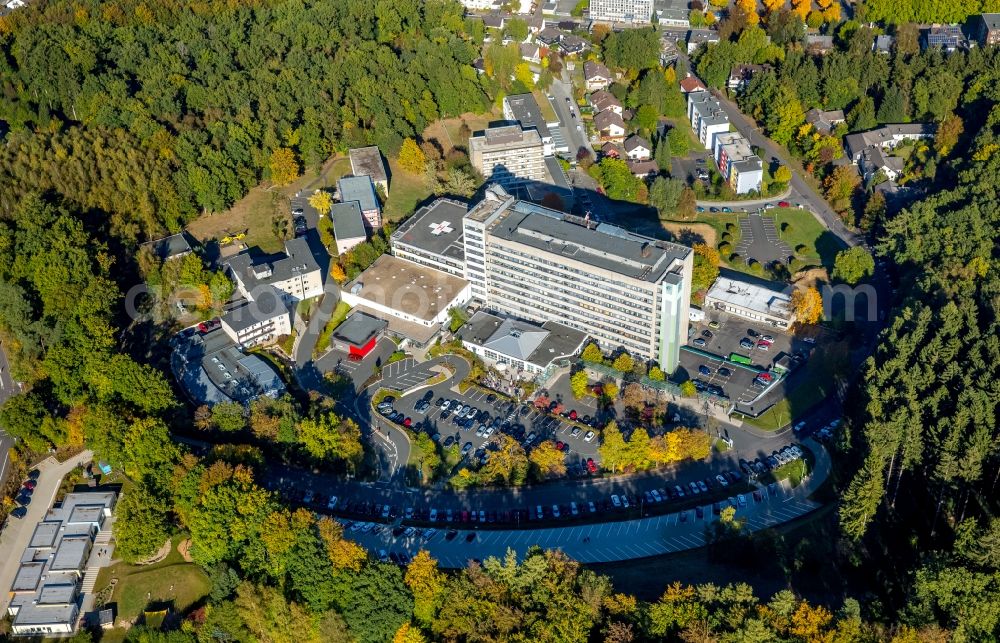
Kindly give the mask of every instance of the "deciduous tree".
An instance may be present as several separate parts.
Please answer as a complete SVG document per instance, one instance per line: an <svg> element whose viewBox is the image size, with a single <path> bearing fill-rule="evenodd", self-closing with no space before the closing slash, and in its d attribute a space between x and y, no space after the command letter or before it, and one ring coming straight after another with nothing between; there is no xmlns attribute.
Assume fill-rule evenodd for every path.
<svg viewBox="0 0 1000 643"><path fill-rule="evenodd" d="M823 305L822 298L818 290L814 287L796 289L792 294L791 301L791 305L796 318L797 322L804 325L812 325L818 323L823 317Z"/></svg>

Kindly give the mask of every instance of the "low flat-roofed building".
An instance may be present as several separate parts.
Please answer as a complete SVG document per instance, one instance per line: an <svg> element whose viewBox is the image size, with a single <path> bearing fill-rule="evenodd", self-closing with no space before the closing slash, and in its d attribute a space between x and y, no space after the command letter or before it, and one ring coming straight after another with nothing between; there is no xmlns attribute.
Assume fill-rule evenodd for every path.
<svg viewBox="0 0 1000 643"><path fill-rule="evenodd" d="M758 322L768 323L780 328L787 328L794 324L795 318L789 295L752 283L719 277L705 296L704 309L711 308Z"/></svg>
<svg viewBox="0 0 1000 643"><path fill-rule="evenodd" d="M336 203L331 206L330 214L335 238L337 255L341 255L367 240L367 232L359 204L354 201L344 203Z"/></svg>
<svg viewBox="0 0 1000 643"><path fill-rule="evenodd" d="M254 301L247 301L223 314L220 320L223 331L236 343L248 347L272 343L282 336L291 334L291 312L281 295L276 291L269 293L262 290Z"/></svg>
<svg viewBox="0 0 1000 643"><path fill-rule="evenodd" d="M340 178L337 183L337 192L341 203L357 202L369 230L378 230L381 226L381 208L375 190L374 184L370 176L348 176Z"/></svg>
<svg viewBox="0 0 1000 643"><path fill-rule="evenodd" d="M212 406L222 402L235 402L246 404L263 395L274 398L280 397L287 389L278 374L268 363L256 355L244 353L221 327L203 334L195 333L186 338L178 338L171 359L171 369L189 397L195 404Z"/></svg>
<svg viewBox="0 0 1000 643"><path fill-rule="evenodd" d="M463 305L469 301L471 292L469 282L462 278L389 255L383 255L353 281L344 286L341 299L349 305L388 322L390 332L395 332L419 344L429 341L449 317L448 309ZM393 320L405 321L409 326L394 325Z"/></svg>
<svg viewBox="0 0 1000 643"><path fill-rule="evenodd" d="M462 221L467 211L467 204L455 200L442 198L420 208L391 234L390 244L394 255L417 264L443 271L460 278L465 277L465 260Z"/></svg>
<svg viewBox="0 0 1000 643"><path fill-rule="evenodd" d="M544 382L557 366L568 365L571 358L578 354L587 338L586 333L553 321L538 324L501 315L479 311L456 333L466 348L498 368L511 368L523 379L537 379Z"/></svg>
<svg viewBox="0 0 1000 643"><path fill-rule="evenodd" d="M334 330L331 336L331 346L335 349L345 353L354 358L362 358L372 351L388 325L386 321L360 311L354 311Z"/></svg>
<svg viewBox="0 0 1000 643"><path fill-rule="evenodd" d="M356 176L368 176L376 187L381 187L386 196L389 191L389 178L383 158L377 145L359 148L353 148L349 150L349 157L351 162L352 174Z"/></svg>
<svg viewBox="0 0 1000 643"><path fill-rule="evenodd" d="M11 617L11 633L16 637L70 636L77 631L81 613L93 608L94 596L83 591L85 587L91 587L102 567L111 564L114 547L111 543L111 514L117 500L116 492L96 491L92 492L72 492L66 495L60 504L48 510L44 519L36 525L30 541L21 556L21 562L10 589L11 598L6 611Z"/></svg>

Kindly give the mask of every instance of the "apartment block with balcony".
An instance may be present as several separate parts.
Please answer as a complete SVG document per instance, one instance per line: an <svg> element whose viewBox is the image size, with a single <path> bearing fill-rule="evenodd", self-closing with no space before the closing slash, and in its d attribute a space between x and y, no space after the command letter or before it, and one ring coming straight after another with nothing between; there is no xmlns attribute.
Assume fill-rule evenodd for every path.
<svg viewBox="0 0 1000 643"><path fill-rule="evenodd" d="M473 134L469 140L470 162L486 179L500 184L506 187L518 185L526 181L543 181L547 180L544 146L539 133L533 129L523 129L520 124L513 124L491 127Z"/></svg>
<svg viewBox="0 0 1000 643"><path fill-rule="evenodd" d="M688 116L693 130L706 150L713 150L715 136L729 131L730 125L729 119L718 100L706 91L688 93Z"/></svg>
<svg viewBox="0 0 1000 643"><path fill-rule="evenodd" d="M473 296L483 301L487 309L541 323L555 321L588 334L608 352L623 347L635 356L656 361L668 372L677 367L680 346L687 338L693 253L689 248L630 233L622 229L517 200L496 185L487 190L484 200L471 209L465 220L466 272Z"/></svg>
<svg viewBox="0 0 1000 643"><path fill-rule="evenodd" d="M713 156L723 177L738 195L760 190L763 177L763 164L761 160L752 150L748 141L742 134L735 132L716 135Z"/></svg>
<svg viewBox="0 0 1000 643"><path fill-rule="evenodd" d="M285 252L270 256L258 256L245 251L229 259L226 264L240 294L249 301L253 301L261 293L269 293L270 288L277 290L287 305L321 295L323 291L323 279L321 270L305 239L300 237L286 241Z"/></svg>

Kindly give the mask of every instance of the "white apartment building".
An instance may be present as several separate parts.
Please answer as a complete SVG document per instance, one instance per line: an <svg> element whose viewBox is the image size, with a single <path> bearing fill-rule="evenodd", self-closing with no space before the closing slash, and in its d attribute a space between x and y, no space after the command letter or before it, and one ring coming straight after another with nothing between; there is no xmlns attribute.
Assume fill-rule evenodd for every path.
<svg viewBox="0 0 1000 643"><path fill-rule="evenodd" d="M503 109L504 119L511 121L517 121L523 129L536 131L541 139L543 146L543 152L545 156L553 156L556 151L556 144L549 127L559 127L559 121L546 121L537 102L531 93L506 96L503 101Z"/></svg>
<svg viewBox="0 0 1000 643"><path fill-rule="evenodd" d="M469 142L470 162L487 180L498 183L506 187L514 186L527 181L547 181L544 147L539 133L533 129L522 129L521 124L512 124L488 128L471 136Z"/></svg>
<svg viewBox="0 0 1000 643"><path fill-rule="evenodd" d="M763 177L763 165L761 159L752 152L749 142L743 135L737 132L728 132L715 136L713 156L722 175L733 190L738 194L744 194L754 191L760 191Z"/></svg>
<svg viewBox="0 0 1000 643"><path fill-rule="evenodd" d="M730 127L729 119L718 100L713 97L706 91L688 93L688 116L692 128L699 140L707 150L713 150L715 135L728 132Z"/></svg>
<svg viewBox="0 0 1000 643"><path fill-rule="evenodd" d="M470 210L464 221L466 276L472 289L472 296L483 301L487 309L538 322L557 322L591 335L607 352L623 347L639 358L656 360L668 373L677 368L680 347L687 339L693 253L689 248L644 237L607 224L600 224L510 197L501 187L491 186L483 200Z"/></svg>
<svg viewBox="0 0 1000 643"><path fill-rule="evenodd" d="M634 23L650 23L654 6L653 0L591 0L589 8L591 20L609 22Z"/></svg>
<svg viewBox="0 0 1000 643"><path fill-rule="evenodd" d="M304 237L286 240L284 254L262 258L253 257L247 252L243 252L228 260L227 265L239 291L247 301L253 301L261 293L269 293L269 287L278 290L287 305L321 295L323 291L323 282L322 273Z"/></svg>
<svg viewBox="0 0 1000 643"><path fill-rule="evenodd" d="M248 347L272 343L283 335L290 335L292 328L290 310L278 292L272 289L270 294L261 288L255 300L246 302L242 305L227 312L221 318L221 328L235 343Z"/></svg>

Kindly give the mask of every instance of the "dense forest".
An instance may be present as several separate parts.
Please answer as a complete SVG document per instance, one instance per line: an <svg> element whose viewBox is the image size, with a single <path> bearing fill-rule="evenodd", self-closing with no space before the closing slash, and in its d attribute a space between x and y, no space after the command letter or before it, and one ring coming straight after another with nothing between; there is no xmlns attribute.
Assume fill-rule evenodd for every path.
<svg viewBox="0 0 1000 643"><path fill-rule="evenodd" d="M895 310L848 404L847 430L834 447L839 526L822 569L843 579L843 590L819 604L801 600L796 586L762 598L748 584L681 586L664 579L663 597L648 603L556 552L534 551L522 560L489 560L446 574L424 553L403 568L374 561L331 520L286 507L264 485L265 451L316 462L358 461L361 445L357 426L336 416L323 399L286 399L254 405L247 416L228 406L190 411L180 403L163 373L120 352L122 286L133 281L134 241L180 226L201 211L223 209L261 180L276 181L345 147L373 142L391 154L438 116L485 109L502 89L470 68L482 42L482 28L465 23L458 3L377 0L182 2L39 1L0 20L0 332L17 376L31 389L0 407L0 423L28 454L87 446L125 472L131 482L115 523L119 555L141 560L175 532L191 534L191 556L210 574L212 593L174 632L134 628L128 638L137 641L568 641L982 641L1000 638L1000 555L998 417L1000 198L1000 57L991 49L950 55L920 52L912 25L898 26L895 51L887 58L870 52L871 31L853 22L836 29L838 51L820 58L801 51L801 21L777 17L761 28L728 23L725 41L696 59L698 72L717 85L735 62L768 62L774 69L752 81L742 106L797 154L827 169L834 157L829 140L800 138L803 111L813 106L847 109L849 132L883 122L930 120L946 131L917 169L924 195L898 213L866 208L863 223L890 264L898 292ZM635 72L636 92L623 95L630 105L655 104L657 116L673 112L675 77L640 73L644 35L610 36L609 53ZM227 446L196 455L171 439L171 430L192 428L247 437L248 446ZM210 289L219 278L191 259L179 267ZM788 543L779 557L802 569L800 543ZM723 548L745 551L737 523ZM852 185L849 202L873 202L864 186ZM162 284L179 279L161 266L154 271Z"/></svg>
<svg viewBox="0 0 1000 643"><path fill-rule="evenodd" d="M53 190L78 208L106 213L117 236L132 239L178 229L199 212L224 210L263 179L282 180L303 166L317 166L335 150L375 143L388 155L397 152L404 138L417 136L434 118L487 108L488 97L471 64L479 50L466 34L461 5L447 0L397 0L177 2L166 0L37 2L0 19L0 132L10 129L0 153L0 207L8 210L29 192Z"/></svg>

